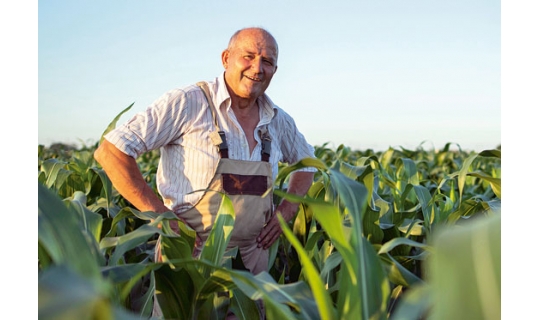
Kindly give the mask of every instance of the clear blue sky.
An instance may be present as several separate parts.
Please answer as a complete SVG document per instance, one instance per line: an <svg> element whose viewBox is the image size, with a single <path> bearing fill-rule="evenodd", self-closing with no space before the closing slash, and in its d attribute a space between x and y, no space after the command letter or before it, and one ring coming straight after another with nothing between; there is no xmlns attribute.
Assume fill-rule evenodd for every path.
<svg viewBox="0 0 540 320"><path fill-rule="evenodd" d="M280 47L279 68L267 92L274 102L292 115L308 140L316 146L327 142L334 147L343 144L352 148L385 150L389 147L415 148L421 144L426 149L441 148L448 142L458 144L464 149L480 151L497 147L501 142L501 2L492 0L422 1L387 0L383 1L162 1L53 1L39 1L38 42L38 143L48 145L55 142L91 144L97 140L113 118L133 102L133 108L119 120L124 121L170 89L213 78L223 71L220 56L233 32L246 26L263 26L274 35Z"/></svg>

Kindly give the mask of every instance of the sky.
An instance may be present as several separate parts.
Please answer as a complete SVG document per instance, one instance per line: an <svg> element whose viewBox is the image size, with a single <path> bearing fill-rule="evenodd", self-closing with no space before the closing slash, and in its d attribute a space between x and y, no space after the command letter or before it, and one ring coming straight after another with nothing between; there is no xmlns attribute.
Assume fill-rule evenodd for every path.
<svg viewBox="0 0 540 320"><path fill-rule="evenodd" d="M62 1L53 0L38 2L38 144L48 145L58 142L79 145L90 145L98 141L110 122L133 102L132 108L120 118L119 125L141 111L167 91L203 80L210 80L222 74L221 54L233 33L242 27L260 26L272 33L279 44L278 70L266 92L274 102L294 117L298 127L310 143L335 148L342 144L353 149L386 150L390 147L441 149L448 143L466 150L480 151L501 145L501 2L492 0L418 1L389 0L385 1L282 1L263 2L245 1Z"/></svg>

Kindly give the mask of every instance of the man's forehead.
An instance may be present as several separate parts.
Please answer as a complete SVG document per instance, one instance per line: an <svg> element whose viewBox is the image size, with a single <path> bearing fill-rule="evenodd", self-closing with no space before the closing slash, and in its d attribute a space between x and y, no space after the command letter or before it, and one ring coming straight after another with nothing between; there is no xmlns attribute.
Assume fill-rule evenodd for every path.
<svg viewBox="0 0 540 320"><path fill-rule="evenodd" d="M242 51L250 53L263 53L276 55L277 51L276 47L270 44L262 42L243 42L238 45L237 48Z"/></svg>

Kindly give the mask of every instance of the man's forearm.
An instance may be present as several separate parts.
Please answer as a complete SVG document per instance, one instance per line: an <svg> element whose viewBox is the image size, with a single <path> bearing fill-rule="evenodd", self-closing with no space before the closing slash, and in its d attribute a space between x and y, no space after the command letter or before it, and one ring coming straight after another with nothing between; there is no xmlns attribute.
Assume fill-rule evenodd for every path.
<svg viewBox="0 0 540 320"><path fill-rule="evenodd" d="M161 213L169 210L158 196L146 182L143 177L134 158L125 154L105 139L95 152L94 157L101 165L114 186L120 194L140 211L151 211Z"/></svg>

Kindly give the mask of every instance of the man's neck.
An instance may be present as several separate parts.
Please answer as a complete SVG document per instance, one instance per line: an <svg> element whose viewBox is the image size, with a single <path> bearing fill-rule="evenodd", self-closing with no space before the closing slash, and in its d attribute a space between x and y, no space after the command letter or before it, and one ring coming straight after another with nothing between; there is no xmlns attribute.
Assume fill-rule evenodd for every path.
<svg viewBox="0 0 540 320"><path fill-rule="evenodd" d="M259 115L259 108L257 103L256 100L250 103L247 103L247 101L240 101L240 105L239 103L232 100L231 103L231 107L234 112L236 116L239 120L258 119ZM244 104L241 103L244 102Z"/></svg>

